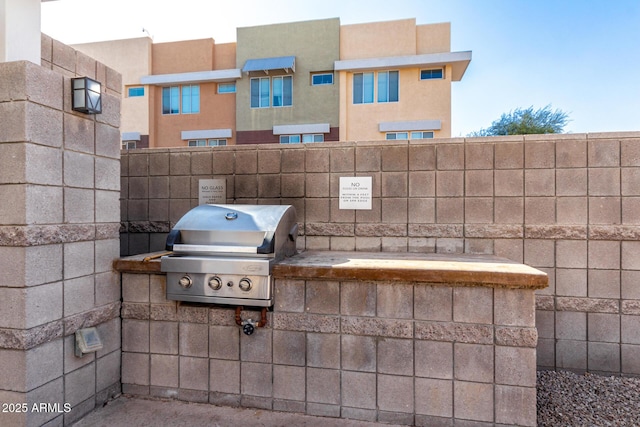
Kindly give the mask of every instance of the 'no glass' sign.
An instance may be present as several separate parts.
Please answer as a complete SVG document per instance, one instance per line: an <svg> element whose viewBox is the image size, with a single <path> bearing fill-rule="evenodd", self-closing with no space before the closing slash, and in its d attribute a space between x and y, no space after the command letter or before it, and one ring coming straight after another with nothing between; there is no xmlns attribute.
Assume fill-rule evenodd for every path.
<svg viewBox="0 0 640 427"><path fill-rule="evenodd" d="M339 209L347 209L372 210L372 177L340 177L339 205Z"/></svg>

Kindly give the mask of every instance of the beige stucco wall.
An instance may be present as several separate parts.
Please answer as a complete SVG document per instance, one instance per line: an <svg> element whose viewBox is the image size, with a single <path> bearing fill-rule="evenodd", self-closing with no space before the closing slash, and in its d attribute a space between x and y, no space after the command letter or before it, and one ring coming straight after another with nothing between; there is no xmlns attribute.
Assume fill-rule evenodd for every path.
<svg viewBox="0 0 640 427"><path fill-rule="evenodd" d="M141 38L108 41L73 45L72 47L105 64L121 73L123 86L122 91L123 97L121 107L121 132L138 132L143 135L149 134L149 121L150 105L149 87L145 88L145 96L129 98L127 89L132 86L140 86L140 77L151 74L152 39L145 37Z"/></svg>
<svg viewBox="0 0 640 427"><path fill-rule="evenodd" d="M362 104L354 104L352 99L353 89L353 73L341 72L341 85L343 98L341 116L345 124L341 121L340 130L341 140L379 140L385 138L385 134L379 131L379 122L396 122L433 119L441 120L441 130L433 132L436 138L450 137L451 133L451 78L448 66L445 74L446 78L442 80L420 80L420 68L398 69L400 78L399 101L395 102Z"/></svg>
<svg viewBox="0 0 640 427"><path fill-rule="evenodd" d="M450 33L451 35L451 24L447 22L445 23L440 23L419 25L416 27L417 39L416 54L422 54L448 52L451 50Z"/></svg>
<svg viewBox="0 0 640 427"><path fill-rule="evenodd" d="M340 29L341 34L340 41L340 59L356 59L391 56L412 55L416 54L416 24L415 19L400 20L368 23L347 25L343 25Z"/></svg>
<svg viewBox="0 0 640 427"><path fill-rule="evenodd" d="M451 66L446 66L444 80L420 80L420 67L404 68L388 68L383 70L400 71L399 101L387 103L353 104L353 73L348 71L340 71L340 140L377 140L385 138L385 134L379 131L379 123L386 122L425 120L441 120L441 129L434 131L434 138L447 138L451 136ZM346 60L406 56L450 51L450 23L431 24L416 26L415 19L392 21L341 26L340 53L340 60ZM376 72L379 70L358 70L357 72ZM375 96L377 100L377 75L375 81Z"/></svg>
<svg viewBox="0 0 640 427"><path fill-rule="evenodd" d="M256 72L249 75L243 74L243 78L237 82L236 122L238 131L249 130L269 130L275 125L290 124L328 123L333 127L337 126L339 121L338 105L339 85L336 78L333 85L311 86L311 72L333 70L334 62L339 59L340 20L336 18L330 19L243 28L237 28L237 39L238 43L236 67L241 69L248 59L266 58L284 56L296 56L296 61L293 76L293 107L250 108L250 77L265 77L264 72ZM269 72L269 76L286 74L283 70L275 71Z"/></svg>

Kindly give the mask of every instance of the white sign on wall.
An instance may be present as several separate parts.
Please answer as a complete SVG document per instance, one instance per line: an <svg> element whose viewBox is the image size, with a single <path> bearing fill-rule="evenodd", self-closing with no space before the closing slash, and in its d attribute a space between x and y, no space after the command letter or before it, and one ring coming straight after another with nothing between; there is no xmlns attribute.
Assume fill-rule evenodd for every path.
<svg viewBox="0 0 640 427"><path fill-rule="evenodd" d="M347 209L372 210L372 177L340 177L339 205L339 209Z"/></svg>
<svg viewBox="0 0 640 427"><path fill-rule="evenodd" d="M222 204L226 203L226 179L199 179L199 204Z"/></svg>

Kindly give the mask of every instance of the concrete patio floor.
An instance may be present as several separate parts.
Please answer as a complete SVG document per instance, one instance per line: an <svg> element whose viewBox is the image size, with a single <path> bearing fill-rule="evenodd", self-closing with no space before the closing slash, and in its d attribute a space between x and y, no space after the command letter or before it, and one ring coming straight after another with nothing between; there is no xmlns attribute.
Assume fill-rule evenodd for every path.
<svg viewBox="0 0 640 427"><path fill-rule="evenodd" d="M325 427L329 426L348 427L393 426L388 424L313 416L256 409L223 407L203 404L171 400L149 399L127 396L121 396L101 408L96 409L74 424L73 427L140 427L144 426L165 427L269 427Z"/></svg>

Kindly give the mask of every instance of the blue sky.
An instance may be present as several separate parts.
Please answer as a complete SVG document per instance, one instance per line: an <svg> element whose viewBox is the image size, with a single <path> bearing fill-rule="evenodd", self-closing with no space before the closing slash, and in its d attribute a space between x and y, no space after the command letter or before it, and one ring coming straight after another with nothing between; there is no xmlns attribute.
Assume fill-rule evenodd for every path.
<svg viewBox="0 0 640 427"><path fill-rule="evenodd" d="M42 3L42 31L67 44L145 36L144 27L159 42L212 37L219 43L235 41L235 28L240 27L314 19L339 17L342 24L415 18L418 24L451 22L452 51L472 51L473 58L462 81L454 83L452 89L452 136L462 136L488 126L503 113L519 108L552 106L568 113L571 120L564 130L571 133L625 131L640 131L640 0L367 0L326 0L318 1L296 0L245 0L236 2L213 0L60 0Z"/></svg>

